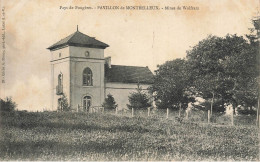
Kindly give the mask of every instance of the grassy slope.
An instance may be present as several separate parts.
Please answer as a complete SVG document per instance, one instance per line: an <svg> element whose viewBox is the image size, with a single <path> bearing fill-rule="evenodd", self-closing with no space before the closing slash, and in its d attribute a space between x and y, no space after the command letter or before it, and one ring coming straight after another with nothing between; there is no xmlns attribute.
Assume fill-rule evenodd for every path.
<svg viewBox="0 0 260 162"><path fill-rule="evenodd" d="M33 113L17 112L12 115L4 113L1 114L0 155L0 160L255 160L259 159L258 138L258 131L255 127L243 126L236 127L226 126L216 126L187 123L180 124L170 120L164 120L148 118L140 118L136 117L132 118L105 114L88 114L66 113L47 112L41 113Z"/></svg>

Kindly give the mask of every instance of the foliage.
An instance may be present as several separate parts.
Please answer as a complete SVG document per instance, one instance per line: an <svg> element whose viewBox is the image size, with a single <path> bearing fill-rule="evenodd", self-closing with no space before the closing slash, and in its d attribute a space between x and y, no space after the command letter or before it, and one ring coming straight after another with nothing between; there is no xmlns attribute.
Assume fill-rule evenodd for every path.
<svg viewBox="0 0 260 162"><path fill-rule="evenodd" d="M259 42L258 40L260 37L260 16L257 17L253 19L252 20L253 27L248 29L250 30L250 34L246 35L246 36L249 40L251 44L254 43L255 43L257 46Z"/></svg>
<svg viewBox="0 0 260 162"><path fill-rule="evenodd" d="M226 126L202 125L190 123L175 123L170 120L162 120L150 118L130 118L108 114L60 112L18 112L13 115L3 111L1 118L0 155L0 160L12 160L55 161L75 160L80 161L154 161L167 161L174 160L179 161L183 160L188 161L194 160L199 161L203 160L208 161L226 161L230 160L235 161L257 161L259 157L259 152L258 148L259 144L258 135L259 131L256 127L248 126Z"/></svg>
<svg viewBox="0 0 260 162"><path fill-rule="evenodd" d="M234 35L227 35L224 37L210 36L201 41L190 50L187 53L187 60L179 59L172 60L160 65L156 71L155 81L150 89L154 96L158 108L167 108L178 109L179 104L184 108L188 107L186 103L193 102L195 96L201 96L206 99L207 109L213 105L213 111L222 112L225 110L224 105L226 103L232 103L234 107L240 105L251 108L257 104L257 97L259 92L257 81L258 83L259 69L259 55L258 57L259 49L257 39L247 40L240 36Z"/></svg>
<svg viewBox="0 0 260 162"><path fill-rule="evenodd" d="M242 106L238 106L237 109L238 114L243 115L256 115L256 111L255 108L249 107L246 108Z"/></svg>
<svg viewBox="0 0 260 162"><path fill-rule="evenodd" d="M150 107L152 105L149 97L145 92L143 92L142 88L138 83L138 86L136 90L138 91L136 92L134 92L130 94L129 99L129 104L127 104L127 106L130 110L131 108L138 109L144 109Z"/></svg>
<svg viewBox="0 0 260 162"><path fill-rule="evenodd" d="M201 110L206 111L204 110L209 110L211 109L211 105L212 99L207 99L203 102L202 102L198 105L194 105L192 106L198 110ZM213 112L223 112L225 111L225 107L222 106L222 100L217 98L218 99L215 99L213 103L213 108L214 106Z"/></svg>
<svg viewBox="0 0 260 162"><path fill-rule="evenodd" d="M0 100L0 111L10 111L8 112L14 111L17 106L17 104L13 101L11 97L6 97L6 99L5 100L1 99Z"/></svg>
<svg viewBox="0 0 260 162"><path fill-rule="evenodd" d="M67 97L64 93L60 99L60 105L61 103L60 107L61 111L71 111L71 109L68 102L68 101Z"/></svg>
<svg viewBox="0 0 260 162"><path fill-rule="evenodd" d="M118 106L115 101L113 96L110 94L108 94L107 97L102 105L104 108L104 109L111 110L116 109L117 105Z"/></svg>
<svg viewBox="0 0 260 162"><path fill-rule="evenodd" d="M155 72L155 79L154 83L150 88L151 92L155 94L154 99L155 97L156 104L158 108L164 108L178 109L179 105L182 104L182 107L186 109L188 102L194 101L192 87L190 86L191 82L191 74L187 69L187 63L185 60L181 59L175 59L177 60L168 61L162 65L158 66L158 68Z"/></svg>
<svg viewBox="0 0 260 162"><path fill-rule="evenodd" d="M188 61L189 69L192 73L194 81L193 85L198 91L202 93L204 98L208 99L214 96L222 101L220 105L223 107L224 103L231 102L235 106L242 103L252 106L256 103L257 93L257 83L256 78L258 74L257 65L257 55L256 48L249 43L242 37L235 35L228 35L223 38L214 36L209 36L205 39L201 41L195 46L191 50L187 51L187 57Z"/></svg>

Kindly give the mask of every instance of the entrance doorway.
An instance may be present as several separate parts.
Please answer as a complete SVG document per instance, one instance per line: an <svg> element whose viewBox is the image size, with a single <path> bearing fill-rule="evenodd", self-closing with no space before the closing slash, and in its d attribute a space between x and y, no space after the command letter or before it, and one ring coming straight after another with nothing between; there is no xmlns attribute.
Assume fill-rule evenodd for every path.
<svg viewBox="0 0 260 162"><path fill-rule="evenodd" d="M91 97L89 96L85 96L83 99L83 111L85 111L89 112L89 111L91 104Z"/></svg>

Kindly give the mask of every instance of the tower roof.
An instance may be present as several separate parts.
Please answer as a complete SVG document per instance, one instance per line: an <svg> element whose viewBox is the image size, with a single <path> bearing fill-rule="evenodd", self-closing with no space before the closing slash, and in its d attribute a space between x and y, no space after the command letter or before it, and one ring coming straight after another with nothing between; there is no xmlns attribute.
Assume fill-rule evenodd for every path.
<svg viewBox="0 0 260 162"><path fill-rule="evenodd" d="M107 44L95 39L94 37L91 37L82 33L78 31L77 31L72 34L63 39L62 39L56 43L46 49L53 50L57 48L61 48L68 45L71 46L83 47L96 48L104 49L110 45L107 45Z"/></svg>

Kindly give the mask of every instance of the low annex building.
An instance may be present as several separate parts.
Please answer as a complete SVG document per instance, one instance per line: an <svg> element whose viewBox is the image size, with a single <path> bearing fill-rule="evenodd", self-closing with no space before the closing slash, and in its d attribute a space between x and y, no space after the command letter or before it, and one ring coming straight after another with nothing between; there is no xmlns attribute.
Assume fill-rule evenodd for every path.
<svg viewBox="0 0 260 162"><path fill-rule="evenodd" d="M52 89L51 94L52 102L51 100L53 110L58 110L62 109L61 104L61 97L65 94L72 110L77 110L79 106L83 111L89 111L91 107L99 107L103 104L105 97L109 94L113 95L119 109L124 109L128 103L128 97L132 91L136 91L138 82L144 91L152 84L153 79L153 75L148 67L127 66L117 65L111 65L111 57L104 58L104 50L110 46L102 42L82 33L77 30L76 32L59 41L48 48L51 53L51 83Z"/></svg>

